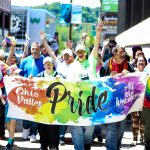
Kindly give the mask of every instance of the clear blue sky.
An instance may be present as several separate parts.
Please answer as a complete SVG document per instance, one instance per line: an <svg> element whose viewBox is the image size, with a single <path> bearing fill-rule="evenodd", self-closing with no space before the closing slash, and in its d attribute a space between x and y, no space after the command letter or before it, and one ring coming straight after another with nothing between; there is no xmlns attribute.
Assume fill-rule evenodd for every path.
<svg viewBox="0 0 150 150"><path fill-rule="evenodd" d="M32 6L41 5L45 3L49 3L48 4L55 2L68 3L71 1L69 0L11 0L11 4L17 6ZM72 0L74 4L75 3L83 5L81 6L86 6L94 8L95 7L100 7L100 0Z"/></svg>

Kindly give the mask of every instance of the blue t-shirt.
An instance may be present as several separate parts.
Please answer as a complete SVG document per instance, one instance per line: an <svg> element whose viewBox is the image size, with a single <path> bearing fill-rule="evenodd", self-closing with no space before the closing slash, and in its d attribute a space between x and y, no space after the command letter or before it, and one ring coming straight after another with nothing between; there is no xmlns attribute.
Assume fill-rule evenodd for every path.
<svg viewBox="0 0 150 150"><path fill-rule="evenodd" d="M36 59L34 59L32 55L30 56L29 56L22 60L20 64L20 68L22 71L22 73L21 74L25 77L30 77L28 76L33 75L34 78L38 73L39 73L44 70L43 60L44 58L41 54L40 58Z"/></svg>

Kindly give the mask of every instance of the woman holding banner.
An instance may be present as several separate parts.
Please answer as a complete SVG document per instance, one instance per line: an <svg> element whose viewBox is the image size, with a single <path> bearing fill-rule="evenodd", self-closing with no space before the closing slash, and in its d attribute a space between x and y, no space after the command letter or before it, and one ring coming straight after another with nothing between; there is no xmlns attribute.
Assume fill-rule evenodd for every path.
<svg viewBox="0 0 150 150"><path fill-rule="evenodd" d="M48 150L48 146L49 148L49 150L58 150L59 148L58 149L59 141L59 130L60 126L58 125L49 125L41 123L38 123L38 126L40 138L40 142L41 146L40 150ZM60 75L55 71L54 70L54 63L51 57L48 56L44 58L43 63L45 70L41 72L36 76L38 77L60 77Z"/></svg>
<svg viewBox="0 0 150 150"><path fill-rule="evenodd" d="M77 45L76 50L75 48L76 56L76 60L71 64L70 69L70 74L69 79L76 81L77 83L83 80L89 80L93 79L97 77L96 71L96 67L98 55L100 39L100 32L102 31L103 25L101 21L100 21L97 26L96 29L96 39L94 45L94 47L91 53L87 59L88 50L85 45L81 44ZM70 129L71 129L72 139L74 146L75 150L90 150L91 148L91 142L93 141L93 137L92 137L94 130L95 127L93 126L71 126ZM74 68L78 68L79 69L74 69Z"/></svg>
<svg viewBox="0 0 150 150"><path fill-rule="evenodd" d="M134 146L136 146L138 139L138 133L140 130L140 142L143 143L144 141L144 125L142 119L142 112L140 111L136 112L131 113L132 121L132 128L133 138L133 142L129 145ZM143 72L146 65L147 65L147 61L145 57L143 56L138 56L135 60L135 68L136 66L135 70L138 72Z"/></svg>
<svg viewBox="0 0 150 150"><path fill-rule="evenodd" d="M9 54L7 59L6 62L9 67L7 69L7 75L11 76L18 75L19 75L19 74L21 70L19 69L18 68L16 63L17 61L16 62L16 57L14 53L16 44L16 40L15 37L13 37L9 36L10 39L9 44L11 45ZM10 118L7 116L8 112L9 105L7 101L5 105L5 110L6 118L5 120L6 124L9 134L8 142L6 146L5 150L10 150L12 147L14 143L14 135L16 127L16 119L14 118Z"/></svg>

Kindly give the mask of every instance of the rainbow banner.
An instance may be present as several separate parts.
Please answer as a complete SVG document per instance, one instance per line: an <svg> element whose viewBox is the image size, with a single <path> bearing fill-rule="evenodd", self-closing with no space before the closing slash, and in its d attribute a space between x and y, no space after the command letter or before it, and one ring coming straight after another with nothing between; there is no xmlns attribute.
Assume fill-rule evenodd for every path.
<svg viewBox="0 0 150 150"><path fill-rule="evenodd" d="M39 78L29 79L22 77L17 76L11 77L5 76L4 81L8 97L9 108L8 113L9 117L15 118L48 124L60 124L85 126L115 122L123 120L129 113L142 110L145 91L148 76L144 73L131 73L125 76L119 75L115 77L107 77L99 78L93 81L84 81L78 82L55 78Z"/></svg>
<svg viewBox="0 0 150 150"><path fill-rule="evenodd" d="M150 108L150 76L147 82L145 95L144 102L144 107L149 108Z"/></svg>

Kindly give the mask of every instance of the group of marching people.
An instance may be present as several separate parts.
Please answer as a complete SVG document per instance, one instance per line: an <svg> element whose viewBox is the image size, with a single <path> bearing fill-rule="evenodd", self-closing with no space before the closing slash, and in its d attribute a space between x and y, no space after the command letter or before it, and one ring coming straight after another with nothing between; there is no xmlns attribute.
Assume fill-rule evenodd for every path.
<svg viewBox="0 0 150 150"><path fill-rule="evenodd" d="M89 48L86 44L86 39L88 36L85 32L81 36L81 40L74 49L73 47L73 43L70 39L66 43L66 49L61 51L60 56L57 56L49 45L49 43L45 36L44 32L40 32L41 43L35 42L31 43L30 54L28 48L28 40L25 44L24 51L22 57L18 63L15 53L16 39L11 37L11 43L10 52L5 62L4 54L0 52L0 87L1 91L0 102L0 140L5 140L5 124L7 125L7 129L9 132L8 142L5 149L7 150L11 150L14 144L14 136L16 125L17 119L8 117L7 114L9 107L7 100L7 95L5 90L5 86L3 82L3 78L5 75L12 76L20 75L31 79L35 77L57 77L62 78L68 80L80 81L85 80L92 80L98 77L109 76L115 76L119 73L126 74L129 72L142 72L144 71L148 73L150 72L149 65L140 46L135 46L132 48L133 52L132 62L124 47L117 45L116 41L107 39L103 41L103 46L100 51L100 36L103 29L103 23L101 20L96 27L96 35L94 45ZM30 139L30 142L36 142L36 136L38 131L40 138L40 150L59 150L59 144L65 144L65 133L67 129L67 125L50 125L23 120L23 129L22 138L25 140ZM102 141L102 137L101 133L102 127L100 124L95 126L70 126L70 129L75 150L90 150L93 141L96 136L101 143ZM150 109L145 105L142 112L133 112L131 115L132 123L133 141L130 146L136 146L138 139L138 135L140 130L140 142L145 144L145 150L150 150L150 122L148 116ZM117 122L107 124L107 129L105 145L107 150L118 150L121 148L121 144L125 128L126 122L126 118L124 120ZM4 40L3 45L3 49L6 44Z"/></svg>

